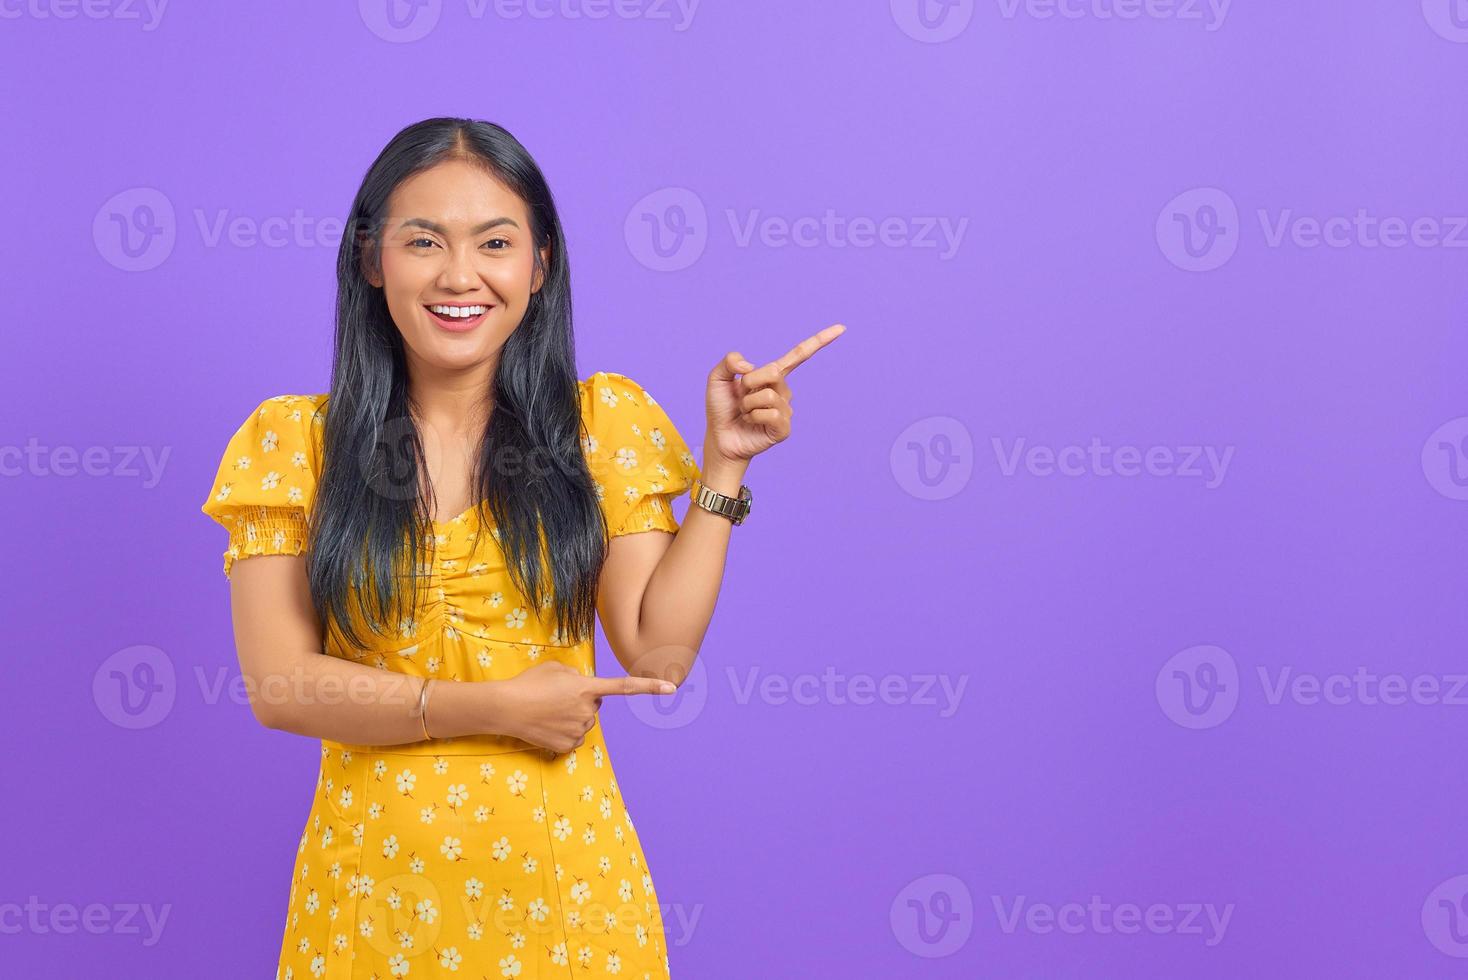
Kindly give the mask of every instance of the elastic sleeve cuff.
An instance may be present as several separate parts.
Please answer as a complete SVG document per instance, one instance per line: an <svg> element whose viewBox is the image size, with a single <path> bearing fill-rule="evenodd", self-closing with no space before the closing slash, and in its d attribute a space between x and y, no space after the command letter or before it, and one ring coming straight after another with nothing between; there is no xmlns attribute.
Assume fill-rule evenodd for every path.
<svg viewBox="0 0 1468 980"><path fill-rule="evenodd" d="M653 530L661 530L677 533L680 526L673 513L671 503L676 494L657 493L643 495L621 520L617 526L610 529L610 536Z"/></svg>
<svg viewBox="0 0 1468 980"><path fill-rule="evenodd" d="M229 548L224 554L224 575L229 578L234 561L239 558L262 555L299 555L306 549L308 535L308 524L305 514L297 508L250 506L237 509L229 526Z"/></svg>

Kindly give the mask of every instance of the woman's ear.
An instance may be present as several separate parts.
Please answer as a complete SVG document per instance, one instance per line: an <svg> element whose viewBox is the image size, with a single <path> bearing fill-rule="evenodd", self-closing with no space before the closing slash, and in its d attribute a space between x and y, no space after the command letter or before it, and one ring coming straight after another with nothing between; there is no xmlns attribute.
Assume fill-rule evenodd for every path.
<svg viewBox="0 0 1468 980"><path fill-rule="evenodd" d="M359 233L359 267L362 275L373 287L382 288L384 284L380 271L376 244L370 235L363 233Z"/></svg>
<svg viewBox="0 0 1468 980"><path fill-rule="evenodd" d="M539 261L534 269L531 289L531 293L538 293L542 286L544 281L544 271L548 266L550 252L550 248L548 245L540 249L539 256Z"/></svg>

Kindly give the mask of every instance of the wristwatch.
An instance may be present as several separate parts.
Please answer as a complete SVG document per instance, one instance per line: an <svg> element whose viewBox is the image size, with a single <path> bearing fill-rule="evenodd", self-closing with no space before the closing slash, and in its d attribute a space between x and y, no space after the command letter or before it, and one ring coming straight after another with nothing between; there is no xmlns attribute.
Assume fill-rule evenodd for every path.
<svg viewBox="0 0 1468 980"><path fill-rule="evenodd" d="M749 487L741 484L738 498L713 491L700 480L695 480L692 498L693 503L711 512L730 519L735 526L740 525L751 511L752 493Z"/></svg>

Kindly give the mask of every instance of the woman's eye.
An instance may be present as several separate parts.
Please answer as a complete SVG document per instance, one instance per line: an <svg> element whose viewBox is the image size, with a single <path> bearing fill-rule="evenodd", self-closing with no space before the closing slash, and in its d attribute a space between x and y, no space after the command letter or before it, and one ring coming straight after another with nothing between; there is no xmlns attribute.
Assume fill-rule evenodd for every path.
<svg viewBox="0 0 1468 980"><path fill-rule="evenodd" d="M502 246L507 247L509 244L507 240L501 238L497 238L485 243L488 245L498 243Z"/></svg>
<svg viewBox="0 0 1468 980"><path fill-rule="evenodd" d="M415 246L420 242L426 243L430 245L434 244L433 241L424 237L419 237L408 241L409 246Z"/></svg>

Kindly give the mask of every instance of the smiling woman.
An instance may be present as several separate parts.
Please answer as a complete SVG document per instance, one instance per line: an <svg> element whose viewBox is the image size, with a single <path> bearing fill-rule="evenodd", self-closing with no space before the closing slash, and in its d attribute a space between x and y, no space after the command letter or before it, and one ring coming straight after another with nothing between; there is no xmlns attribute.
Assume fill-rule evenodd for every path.
<svg viewBox="0 0 1468 980"><path fill-rule="evenodd" d="M321 738L321 770L291 875L278 975L320 978L427 976L669 976L663 925L650 873L596 718L602 696L673 691L675 684L649 676L597 678L591 628L598 598L629 662L641 652L638 630L619 622L637 604L679 525L667 503L702 475L679 431L647 392L628 377L602 372L576 379L564 240L549 190L530 156L507 132L488 123L436 118L400 132L370 169L353 207L353 228L339 258L337 352L330 393L267 397L232 435L203 510L230 531L224 571L230 577L237 645L257 717L270 727ZM634 534L646 539L611 566L608 547ZM700 634L712 609L688 602Z"/></svg>
<svg viewBox="0 0 1468 980"><path fill-rule="evenodd" d="M225 559L238 652L256 716L266 726L322 740L317 792L296 852L277 972L280 977L565 976L669 977L668 954L657 893L597 719L604 696L672 693L691 671L721 588L731 527L746 520L753 495L742 482L749 460L790 435L790 373L844 330L830 326L761 368L730 350L707 375L703 466L652 393L625 375L605 370L576 377L566 246L550 190L528 152L501 127L469 119L430 119L399 132L366 173L339 256L335 361L329 393L267 397L231 436L203 511L230 531ZM597 678L593 627L598 618L626 677ZM672 499L696 489L685 520L674 518Z"/></svg>

